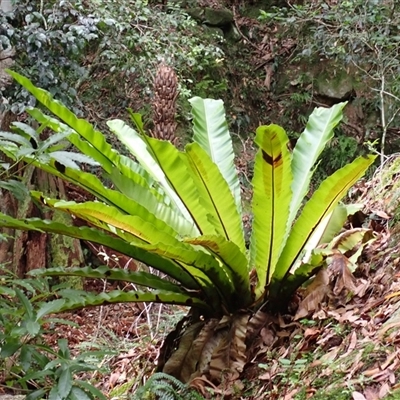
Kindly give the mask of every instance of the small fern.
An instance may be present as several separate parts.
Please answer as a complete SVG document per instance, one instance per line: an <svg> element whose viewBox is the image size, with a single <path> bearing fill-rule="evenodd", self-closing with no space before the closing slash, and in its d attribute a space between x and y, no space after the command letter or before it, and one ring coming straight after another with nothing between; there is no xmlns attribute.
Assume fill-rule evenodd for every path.
<svg viewBox="0 0 400 400"><path fill-rule="evenodd" d="M133 396L132 400L205 400L200 394L193 390L171 375L159 372L152 375L145 385L139 388Z"/></svg>

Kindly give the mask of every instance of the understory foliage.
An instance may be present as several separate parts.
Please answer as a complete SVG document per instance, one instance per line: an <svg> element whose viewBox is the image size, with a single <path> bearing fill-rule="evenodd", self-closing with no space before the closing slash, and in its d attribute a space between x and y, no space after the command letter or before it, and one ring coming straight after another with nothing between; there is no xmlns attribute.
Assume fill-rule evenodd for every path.
<svg viewBox="0 0 400 400"><path fill-rule="evenodd" d="M118 87L124 103L130 98L133 84L149 94L153 75L158 64L163 61L173 66L180 78L182 98L190 97L192 91L199 92L195 82L208 80L208 86L200 89L222 91L226 88L219 72L223 62L223 53L219 45L221 38L217 38L206 32L173 1L163 6L149 5L147 0L135 0L115 2L105 0L73 1L59 1L17 0L12 13L0 14L0 50L15 48L15 70L28 77L39 86L49 91L78 114L82 113L82 97L95 104L93 93L109 93L109 97L116 94L108 89ZM25 90L13 87L3 91L3 95L8 101L7 106L15 113L20 113L26 106L35 105L35 99ZM119 86L121 79L127 83L126 87Z"/></svg>
<svg viewBox="0 0 400 400"><path fill-rule="evenodd" d="M133 398L133 400L150 400L154 399L163 400L204 400L204 398L196 392L185 385L177 379L169 375L162 373L155 373L142 387L138 389Z"/></svg>
<svg viewBox="0 0 400 400"><path fill-rule="evenodd" d="M52 295L49 283L47 278L19 279L7 272L5 266L0 266L0 381L6 383L7 388L27 394L26 400L43 399L46 395L50 399L96 399L105 400L106 398L99 390L87 382L77 378L77 374L84 372L98 370L99 361L109 352L104 351L94 352L84 352L77 356L71 354L66 339L59 339L57 343L57 349L45 343L43 337L47 330L44 324L71 323L57 318L48 318L49 314L58 310L61 301L42 302Z"/></svg>
<svg viewBox="0 0 400 400"><path fill-rule="evenodd" d="M348 64L353 63L362 63L367 53L371 55L379 51L389 56L395 56L398 51L398 45L400 41L397 10L398 5L396 1L391 0L383 2L372 0L350 0L352 1L328 2L317 1L290 5L286 7L274 7L271 12L261 11L260 20L269 24L280 23L280 35L294 37L300 46L297 57L312 57L317 56L326 59L335 58ZM375 66L381 60L367 60ZM313 40L309 40L311 36Z"/></svg>
<svg viewBox="0 0 400 400"><path fill-rule="evenodd" d="M400 98L400 60L399 56L400 42L400 7L398 1L352 0L350 1L315 1L302 4L290 4L286 7L274 7L269 12L261 11L260 20L277 30L277 34L280 38L293 40L296 44L296 49L292 55L290 63L298 64L323 65L334 76L343 72L351 76L354 82L354 87L359 102L363 105L362 110L369 115L361 131L366 133L366 139L374 139L378 136L381 142L381 152L384 154L387 130L391 126L399 124ZM390 152L395 151L394 147L398 147L398 139L396 135L391 140L397 144L391 146ZM313 83L309 76L307 84L309 93Z"/></svg>
<svg viewBox="0 0 400 400"><path fill-rule="evenodd" d="M125 146L132 157L122 156L106 142L105 136L86 121L77 117L47 92L37 88L26 78L14 72L9 73L57 118L46 115L36 107L27 111L39 124L37 131L22 123L14 123L15 133L1 132L1 149L9 158L25 162L87 190L96 200L79 203L46 197L43 193L31 191L32 198L44 207L63 211L86 223L78 227L36 218L19 220L0 213L0 225L16 229L43 231L67 235L106 246L156 269L164 275L106 267L67 268L63 266L34 272L43 276L63 276L67 275L125 281L137 284L138 290L130 291L119 290L98 294L69 290L61 292L57 311L118 302L158 302L189 306L191 311L168 336L162 349L158 365L161 371L187 382L204 373L217 382L227 373L227 379L237 379L246 361L246 350L265 322L266 312L285 310L297 288L326 266L328 257L339 252L338 242L348 251L355 239L349 235L337 240L334 248L328 246L343 225L349 211L347 207L338 205L349 188L361 177L374 160L373 156L359 157L327 178L305 203L311 177L320 153L333 135L333 129L340 121L345 102L329 108L317 108L311 116L293 151L289 151L287 133L278 125L259 126L255 141L259 149L254 164L252 213L253 223L249 249L245 244L242 217L241 189L234 163L234 155L222 101L195 97L190 100L193 118L193 140L182 152L169 142L149 137L144 131L140 114L129 112L135 129L121 120L110 120L107 124L111 131ZM100 169L109 186L95 175L85 171L88 158ZM39 133L44 129L53 130L52 143L40 141ZM81 153L64 150L71 145Z"/></svg>

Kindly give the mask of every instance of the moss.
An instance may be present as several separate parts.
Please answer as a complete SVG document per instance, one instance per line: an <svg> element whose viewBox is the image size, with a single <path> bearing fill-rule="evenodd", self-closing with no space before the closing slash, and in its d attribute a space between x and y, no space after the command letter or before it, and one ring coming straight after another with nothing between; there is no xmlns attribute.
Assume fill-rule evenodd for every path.
<svg viewBox="0 0 400 400"><path fill-rule="evenodd" d="M78 267L82 265L83 259L83 255L79 240L62 235L52 234L49 243L49 248L51 259L51 266L56 267L62 266L65 267ZM55 211L52 220L66 225L72 225L71 217L67 214L59 211ZM83 289L83 280L79 277L68 277L61 279L69 282L72 289Z"/></svg>
<svg viewBox="0 0 400 400"><path fill-rule="evenodd" d="M400 389L398 390L397 390L385 397L384 396L384 400L400 400Z"/></svg>
<svg viewBox="0 0 400 400"><path fill-rule="evenodd" d="M329 66L331 67L316 77L315 85L318 94L334 99L342 100L346 99L350 96L354 89L354 85L353 78L346 70L338 68L334 66Z"/></svg>
<svg viewBox="0 0 400 400"><path fill-rule="evenodd" d="M204 22L209 25L221 27L229 24L233 22L234 16L233 18L233 13L228 9L220 9L206 8L204 14L205 20Z"/></svg>
<svg viewBox="0 0 400 400"><path fill-rule="evenodd" d="M351 392L347 389L342 388L338 388L329 392L322 390L321 391L316 393L312 398L314 399L312 400L347 400L351 398Z"/></svg>

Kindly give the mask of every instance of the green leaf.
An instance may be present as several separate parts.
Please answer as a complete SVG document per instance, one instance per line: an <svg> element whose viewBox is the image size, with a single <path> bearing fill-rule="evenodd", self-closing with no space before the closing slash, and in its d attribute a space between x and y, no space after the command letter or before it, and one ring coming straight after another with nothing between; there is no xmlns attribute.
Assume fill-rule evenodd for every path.
<svg viewBox="0 0 400 400"><path fill-rule="evenodd" d="M19 160L24 157L29 156L36 152L36 150L32 148L32 149L24 147L20 147L17 151L13 152L12 159L15 160ZM46 156L43 154L41 155L38 156L41 157ZM7 155L7 152L4 153Z"/></svg>
<svg viewBox="0 0 400 400"><path fill-rule="evenodd" d="M115 169L110 177L111 179L118 189L128 197L147 209L150 213L154 214L182 236L196 236L198 232L193 223L186 219L171 206L166 204L165 199L162 195L149 188L135 184L128 178L121 174Z"/></svg>
<svg viewBox="0 0 400 400"><path fill-rule="evenodd" d="M118 153L114 151L106 141L103 135L98 131L96 131L90 123L83 119L78 118L60 102L54 99L50 93L42 89L36 88L29 79L13 71L7 70L10 75L36 98L40 102L49 110L90 143L90 145L97 150L90 153L86 153L101 164L106 171L110 173L112 165L118 165ZM100 159L95 158L100 155ZM38 115L37 111L34 115ZM87 145L85 149L89 149ZM106 169L108 165L109 170Z"/></svg>
<svg viewBox="0 0 400 400"><path fill-rule="evenodd" d="M172 243L177 246L188 247L183 243L176 240L177 233L162 221L157 219L155 216L142 207L141 213L137 212L138 215L126 215L121 213L115 208L96 202L90 202L80 203L60 201L53 199L43 199L40 193L32 192L35 198L42 200L48 206L66 211L73 215L88 221L92 224L119 236L129 243L139 246L144 243L154 243L160 241L167 243Z"/></svg>
<svg viewBox="0 0 400 400"><path fill-rule="evenodd" d="M126 156L120 154L119 162L117 167L123 175L132 180L143 186L149 186L153 191L155 186L157 186L155 181L152 177L138 162L133 160L133 159ZM161 187L156 187L157 190L160 190Z"/></svg>
<svg viewBox="0 0 400 400"><path fill-rule="evenodd" d="M17 128L16 129L16 130L24 133L28 138L32 138L35 142L38 142L39 140L39 136L37 132L30 126L24 123L17 121L12 122L12 124L13 129Z"/></svg>
<svg viewBox="0 0 400 400"><path fill-rule="evenodd" d="M234 297L230 300L239 308L249 306L253 300L251 294L247 257L241 251L235 243L225 240L219 236L204 236L186 240L193 245L200 245L204 247L208 250L222 262L225 270L233 284L235 288Z"/></svg>
<svg viewBox="0 0 400 400"><path fill-rule="evenodd" d="M9 132L1 131L0 132L0 137L1 139L5 139L8 141L16 143L29 148L32 148L32 144L25 138L19 134Z"/></svg>
<svg viewBox="0 0 400 400"><path fill-rule="evenodd" d="M138 246L145 243L153 244L161 241L167 244L172 244L183 247L188 247L176 239L177 233L165 223L143 208L141 213L136 213L132 215L123 214L113 207L97 202L88 201L84 203L77 203L70 201L60 201L52 200L54 208L66 211L71 214L88 221L92 224L119 236L128 242ZM50 200L48 198L45 203L50 204Z"/></svg>
<svg viewBox="0 0 400 400"><path fill-rule="evenodd" d="M301 255L305 245L320 223L333 209L343 197L351 186L364 174L367 169L374 161L376 156L371 156L364 157L359 157L351 163L342 168L326 179L315 192L312 197L305 206L300 216L294 225L280 258L274 274L275 285L278 285L290 269L295 260Z"/></svg>
<svg viewBox="0 0 400 400"><path fill-rule="evenodd" d="M59 352L58 350L58 355L64 358L69 359L70 359L70 351L68 345L68 341L65 339L59 339L58 342Z"/></svg>
<svg viewBox="0 0 400 400"><path fill-rule="evenodd" d="M26 110L29 114L45 127L48 127L55 132L62 134L83 153L91 157L99 163L106 170L111 170L113 164L112 163L109 158L102 154L100 150L99 150L86 140L82 140L75 130L72 129L55 118L45 115L42 111L36 108ZM100 148L105 148L103 143L104 139L103 135L100 132L96 131L92 135L98 140L93 142L98 143ZM111 152L111 146L108 150Z"/></svg>
<svg viewBox="0 0 400 400"><path fill-rule="evenodd" d="M344 232L335 238L330 244L330 248L339 250L343 254L356 248L359 248L360 243L364 243L374 238L373 232L371 229L363 228L354 228Z"/></svg>
<svg viewBox="0 0 400 400"><path fill-rule="evenodd" d="M0 162L0 169L8 170L10 168L11 164L6 162ZM1 147L1 140L0 142L0 151L4 151L3 150ZM7 155L7 152L4 153ZM10 156L9 158L11 158Z"/></svg>
<svg viewBox="0 0 400 400"><path fill-rule="evenodd" d="M33 295L37 294L37 292L49 291L50 290L47 282L40 282L32 280L22 279L14 279L13 282L16 285L24 289L26 291L24 292L29 292Z"/></svg>
<svg viewBox="0 0 400 400"><path fill-rule="evenodd" d="M59 133L55 133L53 134L48 138L44 141L39 143L38 151L41 152L50 151L48 152L52 154L57 151L57 150L66 148L68 144L66 140L65 140L70 134L70 128L68 131L64 131ZM89 163L93 164L93 160L92 159L88 159ZM97 163L94 165L98 165Z"/></svg>
<svg viewBox="0 0 400 400"><path fill-rule="evenodd" d="M256 142L259 147L256 157L253 181L253 202L252 207L254 216L250 250L251 254L251 266L256 269L258 280L256 288L256 298L261 296L273 273L285 240L291 195L291 188L292 179L290 155L287 146L288 139L284 130L276 125L260 126L257 130Z"/></svg>
<svg viewBox="0 0 400 400"><path fill-rule="evenodd" d="M146 144L145 140L132 128L123 121L118 119L115 119L107 122L107 124L110 129L126 147L137 159L143 168L152 176L155 181L161 181L163 177L162 171L154 159Z"/></svg>
<svg viewBox="0 0 400 400"><path fill-rule="evenodd" d="M67 398L72 388L72 376L71 372L69 368L65 368L67 369L63 369L60 375L57 385L57 390L59 394L60 394L62 398Z"/></svg>
<svg viewBox="0 0 400 400"><path fill-rule="evenodd" d="M178 285L154 274L142 271L133 271L116 268L110 268L104 265L97 268L89 267L77 268L79 267L71 268L59 267L42 269L40 270L33 270L34 276L78 276L91 279L104 279L125 282L130 282L135 284L144 286L149 288L163 290L180 293L185 293L184 289ZM56 300L50 303L45 303L38 312L38 316L42 309L47 314L54 311L58 311L63 305L64 300Z"/></svg>
<svg viewBox="0 0 400 400"><path fill-rule="evenodd" d="M34 345L37 350L32 353L32 356L35 361L35 363L44 371L36 371L33 373L37 373L44 374L39 376L47 376L48 372L51 373L53 372L49 371L45 371L45 367L50 361L49 357L46 355L56 355L56 352L53 350L48 346L39 344ZM27 375L24 378L28 380ZM43 350L44 351L39 351L39 350Z"/></svg>
<svg viewBox="0 0 400 400"><path fill-rule="evenodd" d="M50 390L48 400L65 400L58 392L57 387L54 387Z"/></svg>
<svg viewBox="0 0 400 400"><path fill-rule="evenodd" d="M292 169L293 175L293 183L292 185L293 197L290 208L289 227L290 227L300 208L303 199L309 189L310 180L313 173L313 168L319 156L329 140L333 137L333 131L342 118L342 110L348 102L341 102L329 108L317 107L310 116L306 127L304 131L300 136L293 151Z"/></svg>
<svg viewBox="0 0 400 400"><path fill-rule="evenodd" d="M60 371L59 364L63 361L60 357L60 356L59 352L55 354L57 358L47 363L44 369L45 370L52 374L55 372L52 370L56 368L57 371ZM63 364L65 364L64 362Z"/></svg>
<svg viewBox="0 0 400 400"><path fill-rule="evenodd" d="M61 223L33 218L22 221L0 213L0 226L24 230L34 230L42 232L48 232L67 235L72 237L97 243L113 249L134 259L152 266L160 271L165 273L189 289L197 291L200 287L194 278L184 270L181 266L170 260L164 259L156 254L152 254L145 250L129 244L125 241L115 237L110 236L93 228L83 227L67 226Z"/></svg>
<svg viewBox="0 0 400 400"><path fill-rule="evenodd" d="M22 345L19 359L24 372L27 372L30 368L32 364L32 352L37 350L32 346L27 344L23 344L25 345Z"/></svg>
<svg viewBox="0 0 400 400"><path fill-rule="evenodd" d="M187 168L187 159L186 154L182 153L175 148L171 143L151 138L147 138L146 140L149 147L154 155L156 161L161 168L167 179L169 184L190 214L190 220L194 222L198 230L202 234L215 234L215 230L214 225L210 222L208 210L203 207L199 191Z"/></svg>
<svg viewBox="0 0 400 400"><path fill-rule="evenodd" d="M333 211L331 214L327 215L324 219L319 225L312 237L307 243L305 250L309 249L309 251L321 244L328 244L343 227L349 215L352 215L359 211L363 208L363 204L339 204ZM305 262L308 260L305 258Z"/></svg>
<svg viewBox="0 0 400 400"><path fill-rule="evenodd" d="M46 370L38 371L36 370L35 372L29 373L25 375L21 378L19 379L20 383L25 382L37 380L41 380L44 381L48 376L52 381L54 377L54 371L50 370Z"/></svg>
<svg viewBox="0 0 400 400"><path fill-rule="evenodd" d="M241 214L242 209L241 202L240 186L238 177L234 162L234 154L232 142L229 132L222 100L203 99L199 97L195 97L189 100L192 106L193 124L193 132L194 130L193 140L199 144L204 149L211 159L217 166L229 187L235 202L238 214Z"/></svg>
<svg viewBox="0 0 400 400"><path fill-rule="evenodd" d="M31 303L27 297L20 289L16 288L15 287L15 292L18 298L21 302L27 315L30 319L34 320L34 312L33 307ZM0 225L1 227L1 222Z"/></svg>
<svg viewBox="0 0 400 400"><path fill-rule="evenodd" d="M91 400L92 398L93 397L89 397L87 393L80 388L76 386L73 386L71 391L70 394L70 400Z"/></svg>
<svg viewBox="0 0 400 400"><path fill-rule="evenodd" d="M37 312L36 319L37 321L43 317L44 316L58 311L61 306L63 305L64 301L65 300L59 299L53 301L44 303L42 304ZM33 271L38 271L36 270L35 270Z"/></svg>
<svg viewBox="0 0 400 400"><path fill-rule="evenodd" d="M35 336L39 333L40 329L40 324L35 320L27 319L29 320L24 321L24 325L27 331L31 336Z"/></svg>
<svg viewBox="0 0 400 400"><path fill-rule="evenodd" d="M43 398L46 393L46 390L44 389L38 389L31 393L26 396L25 400L35 400Z"/></svg>
<svg viewBox="0 0 400 400"><path fill-rule="evenodd" d="M99 390L95 387L89 383L84 381L78 380L77 380L74 382L85 389L85 390L93 395L94 399L105 400L107 400L106 396Z"/></svg>
<svg viewBox="0 0 400 400"><path fill-rule="evenodd" d="M144 125L143 121L142 116L140 113L136 113L130 108L127 109L127 110L132 121L135 125L135 126L138 131L142 136L145 135L144 129Z"/></svg>
<svg viewBox="0 0 400 400"><path fill-rule="evenodd" d="M6 181L0 181L0 187L9 191L15 196L17 200L22 201L23 201L29 196L29 192L26 186L26 185L21 182L14 180L10 180Z"/></svg>
<svg viewBox="0 0 400 400"><path fill-rule="evenodd" d="M0 295L4 295L14 297L16 295L14 290L10 288L4 286L0 286Z"/></svg>
<svg viewBox="0 0 400 400"><path fill-rule="evenodd" d="M214 305L209 305L203 301L195 297L185 294L155 290L150 292L134 291L124 292L120 290L115 290L108 293L103 292L98 294L75 290L63 290L59 292L66 301L64 306L60 310L60 312L67 311L90 306L97 306L117 303L134 302L150 302L168 304L172 304L192 307L193 306L207 311L208 309Z"/></svg>
<svg viewBox="0 0 400 400"><path fill-rule="evenodd" d="M347 218L347 207L342 204L338 204L333 210L333 211L326 215L323 219L318 225L314 232L309 239L305 245L303 250L304 254L302 255L301 259L298 258L292 268L295 271L299 265L303 263L308 263L310 257L312 253L312 251L322 244L328 244L340 230L343 226Z"/></svg>
<svg viewBox="0 0 400 400"><path fill-rule="evenodd" d="M148 214L148 212L143 205L135 201L133 201L123 194L117 191L106 188L100 180L95 175L66 167L62 169L62 173L58 170L60 169L52 160L48 163L42 163L36 160L30 160L31 164L45 171L77 185L83 188L101 200L110 205L112 205L129 214ZM32 191L31 194L40 201L43 196L40 192ZM135 183L128 180L133 189L138 186ZM149 191L149 188L144 187L143 192ZM174 222L172 215L170 220Z"/></svg>
<svg viewBox="0 0 400 400"><path fill-rule="evenodd" d="M233 242L239 247L240 251L245 252L245 246L242 222L240 214L239 214L229 187L218 169L217 165L212 162L205 151L196 143L189 145L185 148L193 178L199 191L202 201L204 201L204 208L210 214L216 228L218 234Z"/></svg>
<svg viewBox="0 0 400 400"><path fill-rule="evenodd" d="M192 221L192 219L186 208L177 194L166 178L165 172L159 162L155 157L148 145L147 141L142 137L133 129L127 125L121 120L114 120L106 122L112 132L116 134L121 141L127 148L137 159L141 165L153 178L157 182L161 185L165 192L175 204L177 209L188 221Z"/></svg>
<svg viewBox="0 0 400 400"><path fill-rule="evenodd" d="M17 159L16 158L16 154L15 154L18 148L17 144L16 144L13 142L4 140L0 140L0 150L6 154L7 156L13 160Z"/></svg>
<svg viewBox="0 0 400 400"><path fill-rule="evenodd" d="M99 164L89 157L79 153L75 153L71 151L54 151L50 153L51 157L65 166L78 170L80 169L77 163L84 163L95 166L98 166Z"/></svg>
<svg viewBox="0 0 400 400"><path fill-rule="evenodd" d="M201 250L197 250L191 247L185 248L179 247L172 245L168 245L162 242L160 242L154 245L148 245L145 248L164 257L171 258L184 265L193 267L206 275L213 286L212 291L207 291L207 287L203 283L202 288L208 297L215 300L214 292L218 292L225 306L229 308L231 307L230 300L235 294L235 290L234 285L226 266L218 262L215 258ZM193 269L186 269L193 275L191 276L199 277ZM213 303L214 308L218 306Z"/></svg>
<svg viewBox="0 0 400 400"><path fill-rule="evenodd" d="M346 221L348 214L346 205L342 204L338 204L334 209L331 214L326 217L326 221L321 221L326 223L320 224L323 229L319 236L319 240L314 247L317 247L317 245L329 243L334 237L343 227Z"/></svg>
<svg viewBox="0 0 400 400"><path fill-rule="evenodd" d="M9 357L16 353L19 349L21 347L21 343L12 338L10 341L6 341L5 343L2 343L0 354L0 358L4 359Z"/></svg>

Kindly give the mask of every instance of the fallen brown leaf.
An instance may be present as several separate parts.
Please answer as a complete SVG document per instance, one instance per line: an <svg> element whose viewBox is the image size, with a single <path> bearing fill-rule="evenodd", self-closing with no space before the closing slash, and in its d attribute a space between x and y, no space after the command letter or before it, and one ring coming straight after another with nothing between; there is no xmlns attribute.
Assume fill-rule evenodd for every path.
<svg viewBox="0 0 400 400"><path fill-rule="evenodd" d="M352 396L353 400L367 400L364 396L364 395L359 392L356 392L356 391L352 393Z"/></svg>
<svg viewBox="0 0 400 400"><path fill-rule="evenodd" d="M318 273L311 284L308 287L306 291L305 298L301 302L295 315L294 320L298 320L303 318L316 311L325 297L329 292L329 278L328 273L326 268L322 268Z"/></svg>

